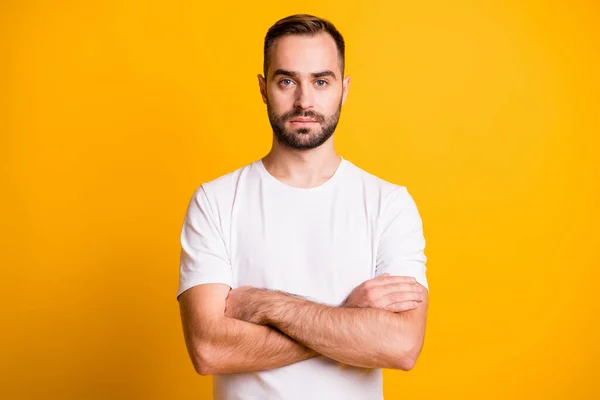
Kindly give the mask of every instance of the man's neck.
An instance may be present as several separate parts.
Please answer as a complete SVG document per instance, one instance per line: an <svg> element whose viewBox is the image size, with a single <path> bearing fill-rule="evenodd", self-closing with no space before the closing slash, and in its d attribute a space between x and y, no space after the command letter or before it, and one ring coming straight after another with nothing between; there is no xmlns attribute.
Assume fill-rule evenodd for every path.
<svg viewBox="0 0 600 400"><path fill-rule="evenodd" d="M335 173L341 162L341 158L335 151L331 137L330 140L317 148L308 150L296 150L285 147L278 143L274 143L272 149L262 160L263 164L269 173L282 182L291 186L305 188L309 188L319 186L331 178Z"/></svg>

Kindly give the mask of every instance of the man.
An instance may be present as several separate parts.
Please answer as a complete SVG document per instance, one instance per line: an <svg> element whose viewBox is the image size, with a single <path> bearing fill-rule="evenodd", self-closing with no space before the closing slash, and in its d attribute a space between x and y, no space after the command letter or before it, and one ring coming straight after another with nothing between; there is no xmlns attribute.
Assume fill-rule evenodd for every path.
<svg viewBox="0 0 600 400"><path fill-rule="evenodd" d="M294 15L278 21L266 34L264 53L264 76L258 75L260 90L273 130L272 150L264 158L198 187L189 203L181 234L180 284L177 292L187 347L196 371L202 375L213 374L214 399L241 399L382 399L382 368L412 369L423 344L428 299L422 222L414 202L406 188L381 180L335 154L333 136L349 88L350 76L344 78L344 39L330 22L308 15Z"/></svg>

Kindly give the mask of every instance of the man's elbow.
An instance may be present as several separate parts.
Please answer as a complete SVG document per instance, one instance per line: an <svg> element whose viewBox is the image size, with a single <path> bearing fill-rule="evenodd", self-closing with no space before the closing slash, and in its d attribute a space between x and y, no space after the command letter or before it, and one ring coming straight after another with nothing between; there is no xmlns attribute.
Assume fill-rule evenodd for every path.
<svg viewBox="0 0 600 400"><path fill-rule="evenodd" d="M209 346L202 344L196 345L194 350L191 356L191 360L193 364L195 371L200 375L207 376L215 373L214 362L213 364L212 350Z"/></svg>
<svg viewBox="0 0 600 400"><path fill-rule="evenodd" d="M410 371L415 367L416 363L421 351L422 345L422 341L420 341L407 348L403 348L400 352L395 353L394 359L393 368L405 371Z"/></svg>
<svg viewBox="0 0 600 400"><path fill-rule="evenodd" d="M402 357L399 357L394 367L396 369L404 371L409 371L413 369L416 364L417 358L419 357L413 357L406 355Z"/></svg>
<svg viewBox="0 0 600 400"><path fill-rule="evenodd" d="M205 376L212 375L214 372L211 366L207 364L202 363L198 364L199 363L194 363L194 367L196 372L200 375Z"/></svg>

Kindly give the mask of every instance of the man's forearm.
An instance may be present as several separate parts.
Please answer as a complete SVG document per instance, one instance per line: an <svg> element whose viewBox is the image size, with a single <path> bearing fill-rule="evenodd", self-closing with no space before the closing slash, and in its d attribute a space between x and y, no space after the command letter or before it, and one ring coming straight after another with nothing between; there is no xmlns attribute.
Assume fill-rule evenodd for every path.
<svg viewBox="0 0 600 400"><path fill-rule="evenodd" d="M285 293L260 289L257 306L261 322L277 328L292 338L321 354L341 362L360 367L377 368L397 368L404 369L406 353L413 351L412 344L418 341L413 332L402 319L402 315L383 310L368 308L355 308L333 307L316 303Z"/></svg>
<svg viewBox="0 0 600 400"><path fill-rule="evenodd" d="M226 317L220 317L207 322L200 330L211 333L202 335L200 355L201 373L205 374L235 373L257 371L276 368L311 358L319 354L271 327L258 325Z"/></svg>

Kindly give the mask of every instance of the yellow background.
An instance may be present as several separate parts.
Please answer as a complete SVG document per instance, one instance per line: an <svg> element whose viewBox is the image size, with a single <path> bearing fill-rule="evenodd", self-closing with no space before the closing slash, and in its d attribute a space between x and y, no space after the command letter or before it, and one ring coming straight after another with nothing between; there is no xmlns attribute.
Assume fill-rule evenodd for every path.
<svg viewBox="0 0 600 400"><path fill-rule="evenodd" d="M337 149L346 159L383 178L408 187L419 208L425 228L431 300L424 350L413 372L384 371L386 399L479 399L486 398L587 399L600 397L599 264L599 213L600 7L596 1L372 1L364 3L308 1L294 7L284 2L32 1L3 1L0 5L0 143L2 195L1 267L0 394L1 399L209 399L212 379L196 375L186 353L175 295L178 280L179 234L186 207L195 187L263 156L270 148L271 132L255 75L262 71L262 40L270 24L287 15L305 11L333 20L347 40L347 72L353 79L336 135Z"/></svg>

